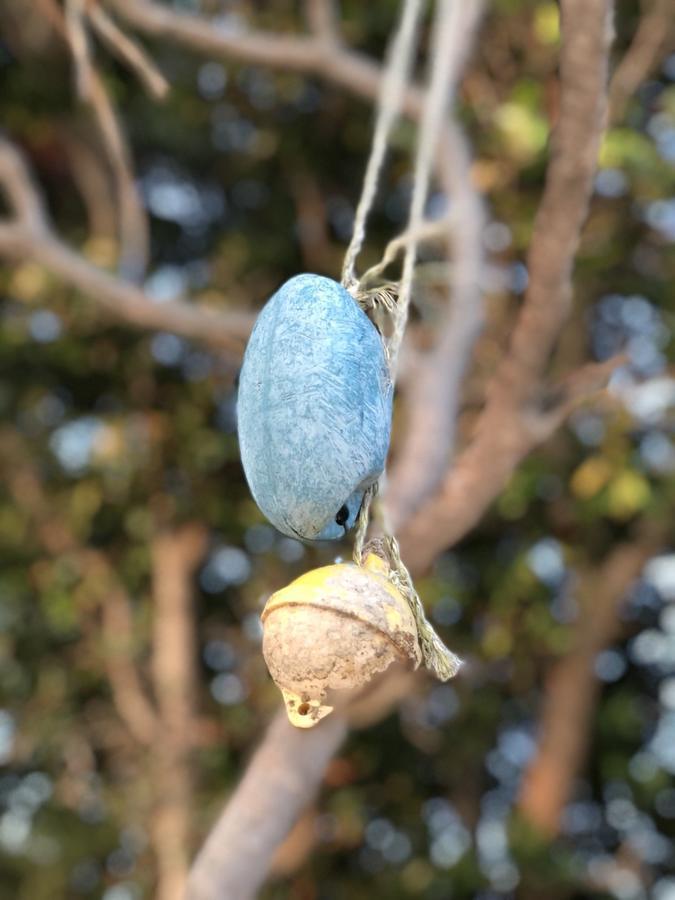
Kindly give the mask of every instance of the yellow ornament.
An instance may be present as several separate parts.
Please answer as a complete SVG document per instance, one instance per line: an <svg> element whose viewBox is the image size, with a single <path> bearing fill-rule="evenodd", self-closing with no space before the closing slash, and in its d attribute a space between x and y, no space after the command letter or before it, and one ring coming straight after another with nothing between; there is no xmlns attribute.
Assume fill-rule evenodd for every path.
<svg viewBox="0 0 675 900"><path fill-rule="evenodd" d="M417 628L409 603L389 579L387 564L379 557L371 552L360 567L352 563L335 564L310 571L270 597L263 612L263 654L272 677L282 693L290 722L297 727L311 728L332 711L328 695L329 691L354 689L364 685L397 660L417 669L422 659Z"/></svg>

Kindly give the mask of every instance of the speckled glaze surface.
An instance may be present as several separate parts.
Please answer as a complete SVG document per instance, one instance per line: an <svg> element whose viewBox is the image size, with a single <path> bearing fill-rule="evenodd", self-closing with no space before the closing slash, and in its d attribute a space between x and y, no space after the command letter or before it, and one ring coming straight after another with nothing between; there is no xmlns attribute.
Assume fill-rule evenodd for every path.
<svg viewBox="0 0 675 900"><path fill-rule="evenodd" d="M241 372L238 400L238 429L242 462L253 497L272 524L284 533L295 538L324 540L339 539L355 522L366 488L376 480L384 468L390 438L393 392L381 337L369 319L343 287L329 278L305 273L289 280L272 296L259 315L246 350Z"/></svg>

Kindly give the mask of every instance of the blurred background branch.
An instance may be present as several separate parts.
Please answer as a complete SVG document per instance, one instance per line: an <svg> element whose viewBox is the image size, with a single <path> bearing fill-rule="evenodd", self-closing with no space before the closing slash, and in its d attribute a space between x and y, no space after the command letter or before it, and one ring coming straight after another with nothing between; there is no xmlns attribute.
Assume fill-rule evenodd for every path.
<svg viewBox="0 0 675 900"><path fill-rule="evenodd" d="M552 665L546 676L539 719L539 737L536 751L523 776L519 804L522 815L536 830L550 838L559 834L564 810L572 797L575 780L580 774L592 732L592 721L600 688L594 664L600 653L615 643L622 630L620 611L628 593L649 559L662 548L668 532L658 527L646 527L643 534L636 535L630 542L617 545L599 566L588 572L579 572L575 592L578 596L580 609L572 632L570 649Z"/></svg>
<svg viewBox="0 0 675 900"><path fill-rule="evenodd" d="M158 860L157 900L184 900L192 839L193 773L191 754L196 732L197 672L194 650L196 642L195 615L192 581L193 575L207 548L208 531L201 523L191 523L178 529L162 532L155 537L152 547L153 591L153 647L152 674L159 718L154 760L157 791L152 827Z"/></svg>
<svg viewBox="0 0 675 900"><path fill-rule="evenodd" d="M244 342L250 331L252 319L248 313L210 310L185 301L175 300L159 305L135 285L103 270L70 248L53 234L47 222L44 207L18 150L5 139L0 139L0 184L13 208L16 217L0 220L0 253L11 259L34 261L79 290L109 315L121 318L130 325L142 328L166 330L207 341L239 356Z"/></svg>
<svg viewBox="0 0 675 900"><path fill-rule="evenodd" d="M88 30L87 4L82 0L67 0L64 14L56 0L39 0L39 5L49 7L48 17L61 38L68 44L72 53L77 93L80 100L88 107L99 132L114 178L116 199L118 204L119 258L119 273L132 281L138 281L146 269L149 238L147 216L136 185L129 146L120 120L91 54Z"/></svg>
<svg viewBox="0 0 675 900"><path fill-rule="evenodd" d="M590 3L571 0L561 5L560 112L552 140L552 155L528 253L529 285L510 340L510 347L486 390L486 405L475 427L475 437L450 469L439 492L420 509L402 533L402 545L409 565L418 570L426 569L441 549L454 543L472 527L501 490L524 455L557 428L560 421L547 410L540 415L541 380L570 308L572 293L571 275L580 234L588 209L601 138L605 124L611 5L603 0Z"/></svg>

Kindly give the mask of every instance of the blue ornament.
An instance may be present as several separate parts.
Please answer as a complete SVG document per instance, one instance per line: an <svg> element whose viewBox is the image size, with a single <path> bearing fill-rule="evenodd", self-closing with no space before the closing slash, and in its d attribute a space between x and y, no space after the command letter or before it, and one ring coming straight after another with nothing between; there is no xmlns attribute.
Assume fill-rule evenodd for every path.
<svg viewBox="0 0 675 900"><path fill-rule="evenodd" d="M367 487L375 482L383 470L390 440L393 389L380 333L346 290L332 279L305 273L289 280L272 296L259 315L246 350L240 377L238 404L238 428L242 462L253 497L270 522L283 533L298 539L336 540L354 525Z"/></svg>

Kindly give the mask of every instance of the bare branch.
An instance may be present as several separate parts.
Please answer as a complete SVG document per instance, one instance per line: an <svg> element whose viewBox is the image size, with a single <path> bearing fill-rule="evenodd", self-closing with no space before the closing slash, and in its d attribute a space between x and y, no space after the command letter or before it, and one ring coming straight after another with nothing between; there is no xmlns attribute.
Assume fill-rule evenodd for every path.
<svg viewBox="0 0 675 900"><path fill-rule="evenodd" d="M615 71L610 84L609 99L610 121L617 122L622 119L628 102L640 85L655 67L672 40L675 27L675 21L671 0L650 0L646 10L641 17L640 22L629 47Z"/></svg>
<svg viewBox="0 0 675 900"><path fill-rule="evenodd" d="M30 260L44 267L58 278L78 289L108 314L141 328L173 331L186 337L197 338L230 351L238 357L252 325L252 318L248 313L209 309L181 300L157 303L135 286L93 265L54 236L49 228L38 192L18 151L10 142L0 138L0 187L11 205L15 221L0 222L0 256L17 261Z"/></svg>
<svg viewBox="0 0 675 900"><path fill-rule="evenodd" d="M75 69L75 80L77 93L81 100L87 101L90 97L91 91L92 63L88 38L84 23L85 16L84 5L84 0L65 0L64 13L65 36L69 44Z"/></svg>
<svg viewBox="0 0 675 900"><path fill-rule="evenodd" d="M145 209L136 184L129 147L121 123L101 78L93 68L90 77L88 102L96 120L107 154L117 188L119 209L119 239L120 243L119 268L123 276L135 281L141 278L146 269L149 243L148 223Z"/></svg>
<svg viewBox="0 0 675 900"><path fill-rule="evenodd" d="M453 203L450 213L442 218L424 220L420 226L413 230L407 229L399 234L388 243L379 262L368 269L361 277L361 283L371 283L375 279L383 277L385 271L398 257L410 241L414 241L420 245L427 243L443 241L458 225L458 216L455 216L456 207Z"/></svg>
<svg viewBox="0 0 675 900"><path fill-rule="evenodd" d="M116 243L117 223L116 205L112 185L100 156L89 143L78 138L69 126L60 126L59 131L60 141L67 158L70 174L83 202L86 211L89 239L95 242L103 241L112 253Z"/></svg>
<svg viewBox="0 0 675 900"><path fill-rule="evenodd" d="M556 386L541 390L531 404L522 410L510 406L494 407L489 417L483 411L479 423L480 430L471 444L460 454L455 465L445 478L439 494L421 506L410 521L402 525L401 544L408 564L418 572L424 572L442 548L452 546L477 524L490 503L498 496L521 461L536 447L551 437L578 404L590 399L605 387L613 371L626 362L622 354L603 363L587 365L568 376ZM425 515L431 518L441 533L437 535L423 519ZM431 547L424 546L425 539L432 543Z"/></svg>
<svg viewBox="0 0 675 900"><path fill-rule="evenodd" d="M560 117L552 139L552 156L547 172L545 190L537 213L527 259L529 282L523 309L514 331L508 356L500 370L501 393L513 392L520 403L526 401L544 370L570 309L572 294L571 276L582 227L587 216L601 139L606 124L608 55L611 36L611 0L563 0L561 7L562 46L560 60Z"/></svg>
<svg viewBox="0 0 675 900"><path fill-rule="evenodd" d="M152 704L147 697L131 655L134 630L129 599L121 586L113 586L102 605L102 619L104 643L104 653L103 660L110 685L114 704L118 714L133 737L143 746L149 746L160 737L159 721Z"/></svg>
<svg viewBox="0 0 675 900"><path fill-rule="evenodd" d="M651 533L640 536L636 540L617 546L598 569L582 574L577 593L580 605L580 612L575 624L571 651L554 663L545 681L542 708L539 719L539 737L537 750L524 775L519 800L519 806L524 818L549 838L558 833L563 809L569 801L587 749L592 716L599 693L599 685L594 666L597 655L615 641L621 630L619 610L628 590L650 557L658 550L667 533L652 529Z"/></svg>
<svg viewBox="0 0 675 900"><path fill-rule="evenodd" d="M247 900L254 896L265 879L271 855L290 829L299 814L313 798L328 763L344 739L347 729L345 719L338 715L333 715L308 732L296 729L288 722L284 711L280 711L271 724L260 747L251 761L233 799L217 822L193 865L188 884L187 900Z"/></svg>
<svg viewBox="0 0 675 900"><path fill-rule="evenodd" d="M562 420L537 415L539 386L550 355L570 308L572 267L591 193L599 145L605 122L608 55L610 38L609 17L611 8L609 0L564 0L562 5L561 112L553 140L552 157L528 255L529 285L507 354L489 385L486 406L478 421L475 437L447 475L439 493L420 508L400 537L407 563L418 569L425 569L441 549L454 543L475 524L506 483L518 462Z"/></svg>
<svg viewBox="0 0 675 900"><path fill-rule="evenodd" d="M204 526L194 523L172 531L160 533L152 542L153 599L154 603L152 675L162 735L155 748L155 780L158 792L152 826L158 869L157 900L183 900L189 864L193 782L190 754L193 745L196 696L195 626L192 581L193 571L206 550L208 532Z"/></svg>
<svg viewBox="0 0 675 900"><path fill-rule="evenodd" d="M65 40L71 50L76 68L76 78L79 95L90 111L96 124L115 180L119 209L119 220L118 227L120 251L119 267L122 275L137 281L146 269L148 251L148 225L144 207L136 186L130 152L124 130L100 75L91 57L88 38L85 28L85 0L68 0L65 16L56 0L39 0L58 34Z"/></svg>
<svg viewBox="0 0 675 900"><path fill-rule="evenodd" d="M405 394L407 419L404 444L390 473L386 501L394 528L409 519L414 509L429 497L446 470L453 447L463 374L472 348L483 321L482 295L480 286L483 263L482 239L485 217L481 200L471 183L469 152L459 126L446 129L440 151L440 177L451 208L445 234L453 264L449 287L449 306L439 326L435 345L419 364Z"/></svg>
<svg viewBox="0 0 675 900"><path fill-rule="evenodd" d="M340 43L340 35L335 13L335 6L333 0L305 0L305 15L311 32L318 38L324 41L326 48L330 51L334 45Z"/></svg>
<svg viewBox="0 0 675 900"><path fill-rule="evenodd" d="M47 227L44 207L40 197L32 182L31 178L22 156L16 148L0 134L0 187L5 196L14 218L21 224L22 228L29 230L37 234L42 234Z"/></svg>
<svg viewBox="0 0 675 900"><path fill-rule="evenodd" d="M123 32L99 4L95 3L89 6L87 13L89 19L96 32L114 54L135 73L149 94L157 100L165 99L170 87L168 82L152 60L140 45Z"/></svg>
<svg viewBox="0 0 675 900"><path fill-rule="evenodd" d="M37 234L18 225L0 225L0 256L18 261L30 260L42 266L57 278L80 291L108 315L125 323L148 330L170 331L188 338L201 340L232 354L233 363L240 358L244 344L252 325L252 316L247 313L231 310L220 311L180 300L158 303L133 284L126 282L94 265L50 234Z"/></svg>
<svg viewBox="0 0 675 900"><path fill-rule="evenodd" d="M175 12L171 7L144 0L107 0L117 13L138 30L156 38L180 43L206 55L223 56L243 62L293 70L300 72L311 72L317 66L317 56L326 48L322 39L317 41L314 37L288 36L265 32L249 32L245 30L211 22L197 15Z"/></svg>

